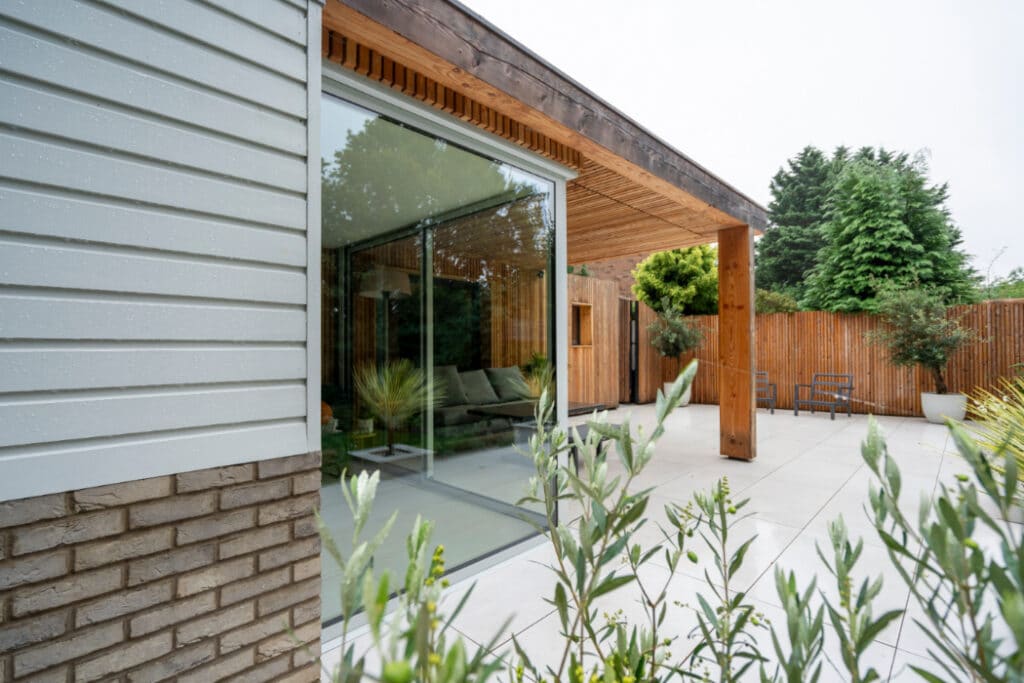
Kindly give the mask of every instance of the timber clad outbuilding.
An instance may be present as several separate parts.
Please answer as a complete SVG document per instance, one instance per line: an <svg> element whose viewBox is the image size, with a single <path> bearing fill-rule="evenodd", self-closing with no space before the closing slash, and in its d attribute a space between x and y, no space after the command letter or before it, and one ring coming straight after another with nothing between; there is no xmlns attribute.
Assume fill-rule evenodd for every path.
<svg viewBox="0 0 1024 683"><path fill-rule="evenodd" d="M382 430L358 431L366 420L351 384L356 362L382 368L397 358L491 392L489 382L536 358L569 379L567 265L719 240L724 246L720 360L735 376L722 377L722 453L754 458L751 245L754 232L765 225L763 209L455 2L290 0L70 0L0 3L0 681L319 680L319 668L285 631L287 626L316 653L328 612L323 585L337 579L321 561L313 511L343 529L346 519L336 491L340 467L372 469ZM406 505L417 496L449 496L439 508L466 509L460 520L482 525L484 509L501 524L458 528L459 538L482 537L485 545L467 550L467 565L501 545L486 537L508 521L512 506L487 487L464 483L465 463L496 463L520 413L484 396L484 411L469 398L442 414L427 405L404 434L408 468L388 465L398 504L382 486L382 504ZM579 389L582 402L617 393L609 375ZM558 413L564 419L569 401L567 382L557 381ZM383 140L402 151L395 159L368 145ZM389 223L381 208L385 200L397 205ZM353 166L358 141L371 151ZM461 172L465 188L444 185ZM482 447L470 429L488 430ZM352 199L360 182L373 191Z"/></svg>

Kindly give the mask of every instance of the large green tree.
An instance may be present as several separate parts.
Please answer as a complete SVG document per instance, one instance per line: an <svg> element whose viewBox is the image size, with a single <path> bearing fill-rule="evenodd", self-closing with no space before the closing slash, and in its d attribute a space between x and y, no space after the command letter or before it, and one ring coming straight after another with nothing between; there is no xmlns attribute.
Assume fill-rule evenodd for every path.
<svg viewBox="0 0 1024 683"><path fill-rule="evenodd" d="M832 187L827 204L828 219L821 228L825 243L818 255L818 262L809 278L803 304L808 307L837 311L876 311L878 293L886 287L924 286L939 295L946 304L969 301L975 291L976 277L966 263L966 256L959 248L961 237L944 204L948 193L946 186L929 186L927 165L922 157L911 158L904 154L897 155L881 150L862 149L843 167Z"/></svg>
<svg viewBox="0 0 1024 683"><path fill-rule="evenodd" d="M836 174L846 157L846 149L840 148L831 160L823 151L808 145L798 155L787 162L788 168L780 169L772 179L770 188L772 199L768 207L771 224L756 244L756 280L758 288L778 292L784 292L800 298L804 292L806 275L816 266L817 253L824 244L821 227L825 219L827 200Z"/></svg>
<svg viewBox="0 0 1024 683"><path fill-rule="evenodd" d="M637 298L659 313L663 312L666 303L675 310L685 315L715 314L718 310L717 250L708 244L693 247L653 253L636 266L633 272L635 281L632 289Z"/></svg>

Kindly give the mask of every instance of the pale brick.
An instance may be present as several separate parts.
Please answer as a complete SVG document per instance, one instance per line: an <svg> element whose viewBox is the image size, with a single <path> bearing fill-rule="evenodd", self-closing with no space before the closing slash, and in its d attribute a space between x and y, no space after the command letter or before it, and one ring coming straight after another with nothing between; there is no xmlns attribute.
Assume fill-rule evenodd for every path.
<svg viewBox="0 0 1024 683"><path fill-rule="evenodd" d="M292 477L292 491L293 495L298 495L314 491L318 491L321 487L321 474L320 470L312 470L296 476Z"/></svg>
<svg viewBox="0 0 1024 683"><path fill-rule="evenodd" d="M129 624L130 636L134 638L160 630L166 627L210 612L217 608L216 596L212 591L184 600L179 600L162 607L148 611L131 619Z"/></svg>
<svg viewBox="0 0 1024 683"><path fill-rule="evenodd" d="M122 506L141 501L170 495L173 491L173 479L169 476L165 476L85 489L74 492L73 499L77 510L91 510Z"/></svg>
<svg viewBox="0 0 1024 683"><path fill-rule="evenodd" d="M47 669L46 671L25 677L21 677L17 679L17 683L66 683L69 675L72 669L71 665L63 665L53 668Z"/></svg>
<svg viewBox="0 0 1024 683"><path fill-rule="evenodd" d="M295 538L302 538L315 535L319 535L319 528L316 517L311 514L309 516L296 520L293 526Z"/></svg>
<svg viewBox="0 0 1024 683"><path fill-rule="evenodd" d="M253 557L246 557L220 563L182 576L178 579L177 596L184 597L209 590L251 576L255 573L255 563Z"/></svg>
<svg viewBox="0 0 1024 683"><path fill-rule="evenodd" d="M0 629L0 653L9 652L27 645L54 639L64 634L66 630L68 614L65 610L38 616L31 619L14 621Z"/></svg>
<svg viewBox="0 0 1024 683"><path fill-rule="evenodd" d="M201 618L178 626L176 630L176 634L179 644L186 644L210 638L252 621L254 617L254 603L245 603L205 616Z"/></svg>
<svg viewBox="0 0 1024 683"><path fill-rule="evenodd" d="M75 621L76 628L104 621L142 610L171 600L173 596L173 588L171 579L162 582L149 584L142 587L119 592L115 594L76 608Z"/></svg>
<svg viewBox="0 0 1024 683"><path fill-rule="evenodd" d="M298 497L289 498L278 502L261 505L259 511L259 522L260 526L305 516L310 514L319 504L319 493L314 493Z"/></svg>
<svg viewBox="0 0 1024 683"><path fill-rule="evenodd" d="M278 479L228 488L221 491L221 509L229 509L262 503L287 497L290 495L290 488L289 481L285 479Z"/></svg>
<svg viewBox="0 0 1024 683"><path fill-rule="evenodd" d="M14 587L46 580L58 577L67 574L71 551L65 550L32 556L0 564L0 592Z"/></svg>
<svg viewBox="0 0 1024 683"><path fill-rule="evenodd" d="M318 555L297 563L293 565L293 581L298 582L315 576L318 577L321 575L321 557Z"/></svg>
<svg viewBox="0 0 1024 683"><path fill-rule="evenodd" d="M33 522L66 516L69 512L66 494L60 493L48 495L0 502L0 527L8 527L29 524Z"/></svg>
<svg viewBox="0 0 1024 683"><path fill-rule="evenodd" d="M291 583L291 572L289 567L284 567L276 571L258 575L252 578L230 584L221 589L221 603L225 606L260 594L270 592Z"/></svg>
<svg viewBox="0 0 1024 683"><path fill-rule="evenodd" d="M287 457L260 461L258 465L258 474L260 479L276 477L312 469L320 469L321 453L317 451L310 453Z"/></svg>
<svg viewBox="0 0 1024 683"><path fill-rule="evenodd" d="M258 601L258 613L260 617L295 605L320 594L320 581L318 577L274 592L261 597Z"/></svg>
<svg viewBox="0 0 1024 683"><path fill-rule="evenodd" d="M190 546L162 554L129 562L128 570L128 585L132 586L188 571L210 564L216 560L216 543L209 543Z"/></svg>
<svg viewBox="0 0 1024 683"><path fill-rule="evenodd" d="M319 638L320 628L319 624L310 623L292 632L285 631L276 636L263 641L257 645L256 659L259 662L274 658L301 647L305 644Z"/></svg>
<svg viewBox="0 0 1024 683"><path fill-rule="evenodd" d="M320 621L321 617L321 611L320 598L318 597L311 600L301 603L293 608L292 613L292 623L297 624L303 624L312 620Z"/></svg>
<svg viewBox="0 0 1024 683"><path fill-rule="evenodd" d="M208 683L212 681L220 681L230 675L248 668L254 664L255 651L253 647L228 656L221 657L211 664L194 670L178 677L177 683Z"/></svg>
<svg viewBox="0 0 1024 683"><path fill-rule="evenodd" d="M315 662L310 664L303 660L298 660L300 654L296 653L293 657L293 665L297 670L291 672L283 678L278 679L277 683L318 683L321 679L321 672L318 663Z"/></svg>
<svg viewBox="0 0 1024 683"><path fill-rule="evenodd" d="M71 635L16 653L13 659L15 677L25 676L84 656L101 650L123 641L123 626L119 621L73 632Z"/></svg>
<svg viewBox="0 0 1024 683"><path fill-rule="evenodd" d="M114 509L90 513L75 515L33 526L17 529L13 533L13 554L17 556L48 549L67 544L80 543L125 532L124 510Z"/></svg>
<svg viewBox="0 0 1024 683"><path fill-rule="evenodd" d="M216 655L216 642L211 640L191 647L180 649L168 656L145 665L129 673L128 678L129 683L148 683L165 680L178 674L195 668L214 659Z"/></svg>
<svg viewBox="0 0 1024 683"><path fill-rule="evenodd" d="M241 531L256 526L256 510L253 508L234 511L206 517L179 524L177 528L177 545L184 545L217 537Z"/></svg>
<svg viewBox="0 0 1024 683"><path fill-rule="evenodd" d="M226 633L220 637L220 645L222 653L230 652L257 642L264 639L284 632L290 625L286 614L278 614L245 625L233 631Z"/></svg>
<svg viewBox="0 0 1024 683"><path fill-rule="evenodd" d="M183 493L215 488L251 481L255 475L254 464L243 464L176 474L178 492Z"/></svg>
<svg viewBox="0 0 1024 683"><path fill-rule="evenodd" d="M158 658L170 652L173 648L173 637L169 632L159 634L143 640L130 642L102 655L76 664L74 678L75 683L86 683L104 678L115 672L131 668Z"/></svg>
<svg viewBox="0 0 1024 683"><path fill-rule="evenodd" d="M321 644L320 640L316 640L296 649L292 658L293 667L298 669L312 663L318 663L321 650Z"/></svg>
<svg viewBox="0 0 1024 683"><path fill-rule="evenodd" d="M240 535L221 541L220 546L220 559L226 559L245 554L287 542L290 538L290 531L288 523L275 526L265 527L245 532Z"/></svg>
<svg viewBox="0 0 1024 683"><path fill-rule="evenodd" d="M259 556L259 569L263 571L294 562L301 559L320 554L320 540L318 536L295 541L283 546L262 552Z"/></svg>
<svg viewBox="0 0 1024 683"><path fill-rule="evenodd" d="M234 677L227 679L224 683L262 683L276 679L285 673L290 669L290 657L287 656L264 662L256 667Z"/></svg>
<svg viewBox="0 0 1024 683"><path fill-rule="evenodd" d="M14 617L20 617L118 590L122 587L123 573L122 568L116 566L84 573L71 575L61 580L20 589L14 593L11 606L11 612Z"/></svg>
<svg viewBox="0 0 1024 683"><path fill-rule="evenodd" d="M216 492L206 492L197 494L167 498L147 503L141 503L133 505L129 508L129 523L132 528L144 527L170 523L184 519L192 518L213 513L216 509Z"/></svg>
<svg viewBox="0 0 1024 683"><path fill-rule="evenodd" d="M114 539L76 546L74 550L75 554L74 567L77 572L124 560L138 558L168 550L174 546L174 529L169 527L152 529L140 532L120 535Z"/></svg>

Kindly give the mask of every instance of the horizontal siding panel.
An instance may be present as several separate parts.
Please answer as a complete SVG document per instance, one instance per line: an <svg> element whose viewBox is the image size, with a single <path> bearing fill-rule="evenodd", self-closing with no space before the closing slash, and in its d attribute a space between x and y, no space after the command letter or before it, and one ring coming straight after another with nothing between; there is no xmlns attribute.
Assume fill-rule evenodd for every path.
<svg viewBox="0 0 1024 683"><path fill-rule="evenodd" d="M0 84L0 123L32 131L187 167L296 192L306 192L306 165L304 159L280 153L124 113L110 108L8 82Z"/></svg>
<svg viewBox="0 0 1024 683"><path fill-rule="evenodd" d="M124 340L239 341L302 342L306 337L305 310L247 306L214 305L171 303L160 301L101 300L69 296L34 296L0 293L0 338L13 339Z"/></svg>
<svg viewBox="0 0 1024 683"><path fill-rule="evenodd" d="M152 255L98 247L64 246L0 237L0 284L18 286L41 287L149 294L278 303L304 304L306 299L306 279L305 272L276 268L203 261L174 256Z"/></svg>
<svg viewBox="0 0 1024 683"><path fill-rule="evenodd" d="M304 230L306 221L306 203L304 198L165 168L157 165L118 158L98 153L20 137L7 133L0 133L0 149L4 149L5 163L0 169L1 175L25 181L173 207L230 217L300 230Z"/></svg>
<svg viewBox="0 0 1024 683"><path fill-rule="evenodd" d="M34 26L81 44L216 90L275 109L299 118L306 117L306 89L303 83L278 75L183 38L165 33L137 20L78 2L69 0L61 4L60 12L47 3L0 3L0 15Z"/></svg>
<svg viewBox="0 0 1024 683"><path fill-rule="evenodd" d="M306 265L306 239L302 233L267 228L253 227L155 208L116 204L100 200L54 193L50 190L7 187L0 184L0 231L32 234L94 242L302 267Z"/></svg>
<svg viewBox="0 0 1024 683"><path fill-rule="evenodd" d="M254 381L304 380L306 376L306 351L303 347L235 346L213 347L208 346L143 348L126 345L81 348L41 347L37 345L26 345L20 348L0 347L0 393L215 383Z"/></svg>
<svg viewBox="0 0 1024 683"><path fill-rule="evenodd" d="M304 155L307 149L305 127L301 120L187 84L175 82L141 70L135 66L103 57L93 56L57 42L40 39L0 25L0 52L3 56L3 68L11 73L157 115L242 139L297 155Z"/></svg>
<svg viewBox="0 0 1024 683"><path fill-rule="evenodd" d="M296 8L275 0L268 2L239 2L235 0L206 0L207 4L215 6L228 13L241 18L304 47L306 43L306 18L304 8Z"/></svg>
<svg viewBox="0 0 1024 683"><path fill-rule="evenodd" d="M50 396L27 400L0 400L0 424L7 425L0 433L0 447L16 446L176 429L300 417L306 414L305 384L278 386L251 386L220 389L143 392L121 392L92 397L73 394Z"/></svg>
<svg viewBox="0 0 1024 683"><path fill-rule="evenodd" d="M299 81L304 81L306 77L306 54L304 45L297 45L271 36L249 24L204 4L187 0L99 0L104 4L185 35L193 39L238 56ZM257 4L248 0L235 4Z"/></svg>
<svg viewBox="0 0 1024 683"><path fill-rule="evenodd" d="M303 453L307 451L305 423L300 420L270 424L248 425L237 427L157 434L84 443L66 443L37 447L6 449L0 452L0 501L51 493L68 487L53 489L54 476L39 476L42 470L58 474L61 480L71 482L74 488L86 488L99 485L238 463Z"/></svg>

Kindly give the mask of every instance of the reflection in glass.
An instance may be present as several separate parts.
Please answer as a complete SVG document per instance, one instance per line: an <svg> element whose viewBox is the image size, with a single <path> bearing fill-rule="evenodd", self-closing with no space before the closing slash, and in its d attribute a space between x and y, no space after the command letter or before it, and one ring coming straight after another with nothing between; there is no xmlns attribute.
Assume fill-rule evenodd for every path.
<svg viewBox="0 0 1024 683"><path fill-rule="evenodd" d="M531 535L542 518L538 510L518 506L533 466L516 448L532 432L535 401L541 390L550 387L553 233L553 185L548 181L428 135L326 94L322 102L322 252L323 516L341 543L351 538L350 520L337 482L343 472L380 471L381 481L373 524L382 525L397 509L399 518L391 539L374 557L376 568L404 572L404 534L417 514L436 522L435 540L444 543L450 569ZM323 612L326 621L337 617L337 568L325 557Z"/></svg>

